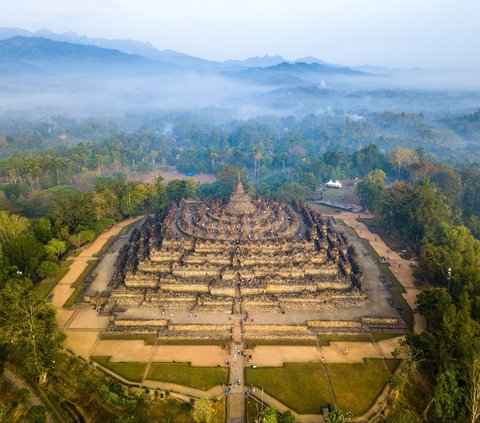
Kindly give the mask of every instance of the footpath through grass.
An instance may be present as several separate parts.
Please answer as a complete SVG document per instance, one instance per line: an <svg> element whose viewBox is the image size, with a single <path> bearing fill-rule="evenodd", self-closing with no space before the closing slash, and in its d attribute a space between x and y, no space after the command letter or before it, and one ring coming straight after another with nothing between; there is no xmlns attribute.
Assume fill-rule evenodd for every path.
<svg viewBox="0 0 480 423"><path fill-rule="evenodd" d="M316 363L285 363L283 367L249 368L246 369L246 383L255 385L259 389L263 388L267 393L297 412L303 414L316 414L321 413L322 408L332 402L328 384L322 364Z"/></svg>
<svg viewBox="0 0 480 423"><path fill-rule="evenodd" d="M246 368L246 384L252 384L266 392L299 414L320 414L322 409L333 402L330 392L328 381L325 375L323 363L285 363L283 367ZM376 399L387 382L389 377L398 366L399 360L385 360L385 365L382 359L367 359L364 363L330 364L326 365L338 407L344 411L350 411L356 416L366 411Z"/></svg>
<svg viewBox="0 0 480 423"><path fill-rule="evenodd" d="M187 363L170 363L156 362L151 365L146 379L182 385L206 391L215 386L228 383L228 369L223 367L194 367Z"/></svg>
<svg viewBox="0 0 480 423"><path fill-rule="evenodd" d="M338 408L344 411L350 411L355 415L359 415L365 412L373 403L387 382L389 377L398 365L399 360L384 360L389 370L386 369L381 359L366 359L364 363L338 364L329 364L328 368Z"/></svg>

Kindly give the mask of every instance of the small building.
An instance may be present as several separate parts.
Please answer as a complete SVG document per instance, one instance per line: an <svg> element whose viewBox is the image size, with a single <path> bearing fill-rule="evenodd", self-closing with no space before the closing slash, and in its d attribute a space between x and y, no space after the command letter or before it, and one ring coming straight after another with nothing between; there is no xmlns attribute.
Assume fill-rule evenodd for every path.
<svg viewBox="0 0 480 423"><path fill-rule="evenodd" d="M342 183L337 180L333 181L330 178L329 182L326 183L326 185L328 188L332 188L341 189L342 187Z"/></svg>

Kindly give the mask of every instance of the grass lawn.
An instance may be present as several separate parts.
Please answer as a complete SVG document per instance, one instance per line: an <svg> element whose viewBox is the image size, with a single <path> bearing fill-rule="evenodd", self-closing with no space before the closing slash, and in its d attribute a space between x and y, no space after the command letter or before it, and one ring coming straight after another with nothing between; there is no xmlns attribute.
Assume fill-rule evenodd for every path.
<svg viewBox="0 0 480 423"><path fill-rule="evenodd" d="M299 346L316 346L317 344L314 339L308 340L310 339L287 339L289 338L276 339L248 338L245 343L247 348L250 349L259 346L266 346L276 345Z"/></svg>
<svg viewBox="0 0 480 423"><path fill-rule="evenodd" d="M143 340L146 345L154 345L156 340L157 336L153 334L140 334L120 333L108 333L104 334L101 334L100 337L103 340Z"/></svg>
<svg viewBox="0 0 480 423"><path fill-rule="evenodd" d="M64 304L63 307L68 308L72 307L74 305L83 289L84 289L86 276L87 277L95 266L97 262L96 260L90 260L87 266L74 283L71 286L76 289Z"/></svg>
<svg viewBox="0 0 480 423"><path fill-rule="evenodd" d="M151 364L147 378L151 380L155 380L163 382L178 384L202 390L207 390L217 385L227 384L228 378L228 369L221 367L193 367L188 363L162 363L159 362Z"/></svg>
<svg viewBox="0 0 480 423"><path fill-rule="evenodd" d="M146 345L213 345L225 348L228 346L228 340L225 338L197 339L170 339L158 338L156 334L114 333L109 333L101 334L101 340L143 340Z"/></svg>
<svg viewBox="0 0 480 423"><path fill-rule="evenodd" d="M71 263L71 260L63 260L59 265L59 269L56 275L49 277L44 279L34 287L34 291L38 294L43 298L46 298L57 284L63 277L67 272Z"/></svg>
<svg viewBox="0 0 480 423"><path fill-rule="evenodd" d="M406 336L404 332L373 332L372 334L374 339L378 342L379 341L385 340L402 336Z"/></svg>
<svg viewBox="0 0 480 423"><path fill-rule="evenodd" d="M377 234L387 245L390 249L394 251L399 252L406 248L406 244L399 239L393 238L383 226L378 225L375 219L367 218L362 218L357 221L364 223L368 228L371 232Z"/></svg>
<svg viewBox="0 0 480 423"><path fill-rule="evenodd" d="M401 294L407 292L390 269L390 267L385 263L380 263L379 266L387 278L390 282L392 286L389 288L395 298L403 309L399 312L405 322L411 331L413 328L413 312L408 304L404 298Z"/></svg>
<svg viewBox="0 0 480 423"><path fill-rule="evenodd" d="M147 363L135 362L110 362L110 357L104 356L92 356L91 359L106 368L131 381L136 382L141 382Z"/></svg>
<svg viewBox="0 0 480 423"><path fill-rule="evenodd" d="M399 363L399 360L386 360L388 371L385 367L383 361L379 359L366 359L364 363L340 364L329 364L328 369L337 403L338 407L345 412L350 411L355 415L361 414L367 410L375 400L380 393L387 381L390 375Z"/></svg>
<svg viewBox="0 0 480 423"><path fill-rule="evenodd" d="M219 346L225 349L229 345L229 341L225 338L195 339L196 338L188 339L166 339L159 337L157 341L157 345L212 345ZM146 341L147 345L150 342Z"/></svg>
<svg viewBox="0 0 480 423"><path fill-rule="evenodd" d="M116 240L117 238L117 236L113 236L111 237L110 237L99 251L98 253L93 256L97 257L102 257L111 247Z"/></svg>
<svg viewBox="0 0 480 423"><path fill-rule="evenodd" d="M258 388L264 388L267 393L280 401L295 411L303 414L320 413L322 408L327 406L327 404L332 402L328 384L322 364L316 363L285 363L283 367L251 368L246 368L246 383L255 385Z"/></svg>
<svg viewBox="0 0 480 423"><path fill-rule="evenodd" d="M363 333L365 334L351 335L318 335L318 339L319 345L324 346L328 346L332 342L370 342L373 340L369 334Z"/></svg>

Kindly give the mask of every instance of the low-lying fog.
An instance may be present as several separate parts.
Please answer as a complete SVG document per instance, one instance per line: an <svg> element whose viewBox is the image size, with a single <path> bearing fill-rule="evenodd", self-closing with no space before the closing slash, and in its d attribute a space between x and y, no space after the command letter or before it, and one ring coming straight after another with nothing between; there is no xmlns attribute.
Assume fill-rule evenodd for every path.
<svg viewBox="0 0 480 423"><path fill-rule="evenodd" d="M214 74L190 72L157 76L135 75L72 75L12 76L0 77L0 113L36 117L49 116L53 114L66 114L79 117L121 114L127 112L138 112L199 109L211 107L228 112L228 117L247 118L259 115L301 115L339 110L353 114L368 111L414 111L433 112L444 111L469 112L478 108L480 104L480 75L476 72L432 72L421 70L413 70L376 74L369 73L359 76L342 76L314 74L289 76L289 80L279 79L277 75L268 75L257 82L254 70L247 78Z"/></svg>

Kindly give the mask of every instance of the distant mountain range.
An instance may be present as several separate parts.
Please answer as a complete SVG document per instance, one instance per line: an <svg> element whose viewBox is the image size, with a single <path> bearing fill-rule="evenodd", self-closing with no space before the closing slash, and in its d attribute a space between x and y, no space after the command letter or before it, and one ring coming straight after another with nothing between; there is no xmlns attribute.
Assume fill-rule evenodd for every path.
<svg viewBox="0 0 480 423"><path fill-rule="evenodd" d="M231 70L236 68L263 67L274 66L287 61L283 56L276 55L272 56L266 55L262 57L258 56L253 57L243 60L229 60L222 62L207 60L171 50L158 50L151 43L126 39L108 39L97 37L90 37L79 35L75 32L59 33L55 33L47 29L44 29L34 32L18 28L0 28L0 40L4 40L10 38L18 36L27 37L38 37L52 40L84 45L94 46L102 48L118 50L124 53L141 56L153 60L157 60L168 63L181 66L194 66L203 70L220 67ZM307 56L296 60L295 62L311 63L315 63L328 65L329 63L311 56Z"/></svg>
<svg viewBox="0 0 480 423"><path fill-rule="evenodd" d="M81 36L71 32L62 34L57 34L47 30L32 32L15 28L0 28L0 75L16 76L25 75L31 76L38 75L85 74L98 76L183 74L181 73L215 74L253 84L287 86L297 86L314 84L329 76L360 76L368 74L367 72L328 63L314 57L308 56L289 63L281 56L252 57L245 60L232 60L221 62L207 60L171 50L160 51L148 43L129 40L112 40Z"/></svg>
<svg viewBox="0 0 480 423"><path fill-rule="evenodd" d="M151 60L138 55L128 54L116 50L52 40L46 38L36 37L17 36L0 41L0 74L23 71L30 73L88 73L102 73L114 71L118 73L143 72L159 73L174 71L178 68L170 63Z"/></svg>
<svg viewBox="0 0 480 423"><path fill-rule="evenodd" d="M349 68L327 64L313 63L295 62L291 63L287 62L283 62L273 66L250 68L238 71L227 71L222 73L223 75L253 83L291 85L300 85L309 84L312 82L317 82L326 76L331 75L354 76L362 76L367 75L367 73Z"/></svg>

